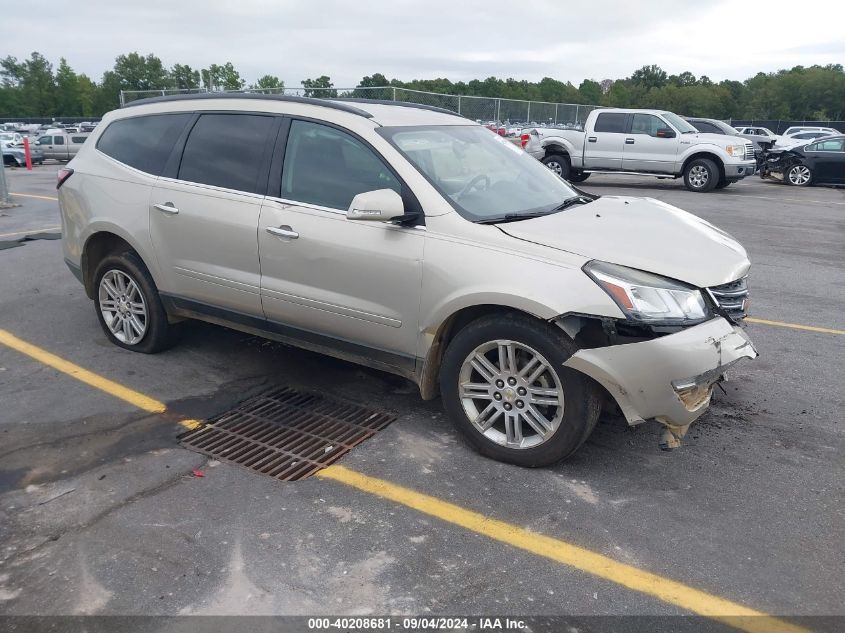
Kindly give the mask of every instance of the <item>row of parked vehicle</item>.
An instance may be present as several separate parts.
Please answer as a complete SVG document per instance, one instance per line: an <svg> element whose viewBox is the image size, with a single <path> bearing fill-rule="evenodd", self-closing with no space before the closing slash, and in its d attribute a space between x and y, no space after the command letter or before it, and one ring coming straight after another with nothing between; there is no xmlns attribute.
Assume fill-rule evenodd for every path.
<svg viewBox="0 0 845 633"><path fill-rule="evenodd" d="M607 108L591 111L582 130L537 127L522 131L520 141L523 148L563 178L573 182L582 182L595 173L632 174L654 176L658 178L682 178L690 191L706 192L725 187L755 173L759 168L761 177L778 179L793 185L804 186L814 183L845 183L842 135L832 128L805 126L790 127L781 135L776 135L766 128L750 126L735 128L719 120L685 117L659 110Z"/></svg>
<svg viewBox="0 0 845 633"><path fill-rule="evenodd" d="M24 166L26 162L24 143L24 138L30 138L30 159L35 164L42 164L45 159L53 159L63 161L67 161L73 158L87 139L94 127L86 132L79 131L85 126L42 127L37 134L28 134L17 131L10 131L0 132L0 144L2 151L4 165Z"/></svg>

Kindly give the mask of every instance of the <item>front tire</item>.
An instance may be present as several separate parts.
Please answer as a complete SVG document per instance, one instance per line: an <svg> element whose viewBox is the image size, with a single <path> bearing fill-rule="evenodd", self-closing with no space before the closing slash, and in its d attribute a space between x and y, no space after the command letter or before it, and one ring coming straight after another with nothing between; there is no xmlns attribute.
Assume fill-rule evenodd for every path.
<svg viewBox="0 0 845 633"><path fill-rule="evenodd" d="M811 185L813 178L813 174L809 167L800 164L791 166L787 171L784 179L787 184L794 186L805 187Z"/></svg>
<svg viewBox="0 0 845 633"><path fill-rule="evenodd" d="M714 161L704 158L700 158L692 161L688 164L684 172L684 180L687 190L695 192L708 192L714 189L718 184L720 177L719 169Z"/></svg>
<svg viewBox="0 0 845 633"><path fill-rule="evenodd" d="M478 319L459 331L446 350L440 372L440 386L445 409L459 431L479 453L497 460L525 467L536 467L554 464L574 453L589 436L596 424L601 409L598 389L588 377L562 365L578 348L561 330L522 314L497 314Z"/></svg>
<svg viewBox="0 0 845 633"><path fill-rule="evenodd" d="M568 179L569 181L574 183L578 183L586 181L589 177L591 173L580 171L572 171Z"/></svg>
<svg viewBox="0 0 845 633"><path fill-rule="evenodd" d="M94 303L98 319L103 330L112 343L129 350L144 353L155 353L170 347L172 343L172 330L153 279L140 257L132 251L108 255L97 266L94 279L95 296Z"/></svg>
<svg viewBox="0 0 845 633"><path fill-rule="evenodd" d="M570 180L571 168L568 157L562 154L548 154L540 161L549 169L565 180Z"/></svg>

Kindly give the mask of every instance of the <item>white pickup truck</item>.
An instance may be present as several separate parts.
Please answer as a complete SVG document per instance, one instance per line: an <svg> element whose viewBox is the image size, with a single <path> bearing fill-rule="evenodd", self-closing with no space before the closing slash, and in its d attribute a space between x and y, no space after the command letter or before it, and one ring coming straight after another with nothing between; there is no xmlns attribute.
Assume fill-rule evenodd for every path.
<svg viewBox="0 0 845 633"><path fill-rule="evenodd" d="M523 148L565 179L574 182L581 182L594 173L630 174L655 176L659 178L684 178L687 189L697 192L705 192L724 187L754 173L756 166L753 143L735 137L699 132L680 117L670 112L654 110L608 108L593 110L585 120L584 131L543 128L524 129L521 139Z"/></svg>

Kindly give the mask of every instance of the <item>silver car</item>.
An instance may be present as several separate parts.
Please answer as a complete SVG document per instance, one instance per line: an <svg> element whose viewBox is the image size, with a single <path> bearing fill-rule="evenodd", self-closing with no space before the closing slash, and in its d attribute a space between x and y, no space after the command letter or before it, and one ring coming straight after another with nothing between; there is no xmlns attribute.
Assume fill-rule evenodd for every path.
<svg viewBox="0 0 845 633"><path fill-rule="evenodd" d="M142 100L109 114L58 178L65 260L92 300L104 332L115 345L138 352L155 353L171 345L177 321L201 319L393 372L416 382L424 399L439 396L458 429L482 454L524 466L549 465L572 454L590 435L603 407L616 405L631 425L654 419L663 424L662 446L676 447L691 422L707 409L713 389L728 367L757 353L742 328L750 263L744 250L729 234L686 212L653 199L588 195L567 183L517 147L483 127L447 111L409 104L254 95L194 96Z"/></svg>

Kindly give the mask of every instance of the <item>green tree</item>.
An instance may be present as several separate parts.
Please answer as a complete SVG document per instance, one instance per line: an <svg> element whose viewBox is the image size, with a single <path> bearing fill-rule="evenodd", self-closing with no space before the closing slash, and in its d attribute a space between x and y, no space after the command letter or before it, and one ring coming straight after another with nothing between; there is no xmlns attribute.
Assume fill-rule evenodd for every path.
<svg viewBox="0 0 845 633"><path fill-rule="evenodd" d="M585 79L579 86L578 90L580 94L582 101L589 104L599 104L603 95L602 88L598 82L591 80Z"/></svg>
<svg viewBox="0 0 845 633"><path fill-rule="evenodd" d="M284 82L275 76L267 74L259 78L256 83L251 86L252 88L259 89L284 89Z"/></svg>
<svg viewBox="0 0 845 633"><path fill-rule="evenodd" d="M668 78L666 73L663 69L656 65L644 66L633 73L630 79L633 84L642 86L647 89L652 88L659 88L666 84Z"/></svg>
<svg viewBox="0 0 845 633"><path fill-rule="evenodd" d="M78 116L82 114L82 109L80 99L80 93L79 78L69 65L66 59L62 57L56 72L55 80L57 91L57 105L56 109L59 116Z"/></svg>
<svg viewBox="0 0 845 633"><path fill-rule="evenodd" d="M18 75L18 86L20 90L20 102L24 109L23 116L52 116L56 114L56 100L57 94L55 80L51 63L38 52L33 52L29 58L17 66L16 71Z"/></svg>
<svg viewBox="0 0 845 633"><path fill-rule="evenodd" d="M169 71L169 84L176 89L194 89L199 88L201 79L199 70L195 70L188 65L178 64L174 64Z"/></svg>
<svg viewBox="0 0 845 633"><path fill-rule="evenodd" d="M334 85L326 74L315 79L306 79L301 82L304 89L304 96L309 97L319 97L330 98L337 97L337 91L333 89Z"/></svg>

